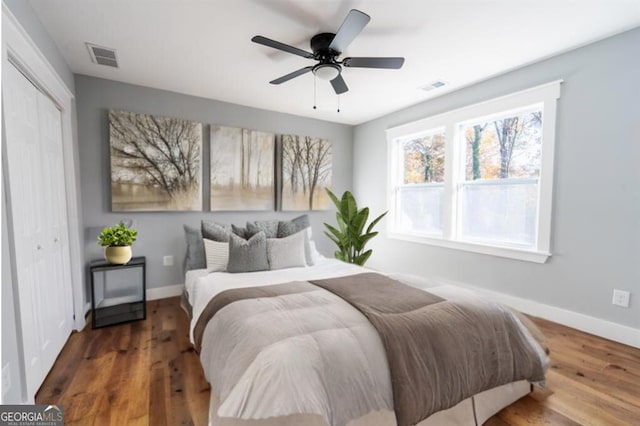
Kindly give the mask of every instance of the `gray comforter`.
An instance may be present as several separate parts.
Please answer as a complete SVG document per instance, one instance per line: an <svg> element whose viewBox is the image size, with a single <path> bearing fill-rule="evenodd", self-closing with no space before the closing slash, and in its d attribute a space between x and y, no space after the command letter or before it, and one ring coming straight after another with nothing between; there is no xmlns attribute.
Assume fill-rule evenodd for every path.
<svg viewBox="0 0 640 426"><path fill-rule="evenodd" d="M310 282L342 297L364 314L379 333L385 348L391 374L394 404L398 426L408 426L416 424L438 411L452 407L461 401L480 392L518 380L544 381L545 359L541 356L540 349L513 314L500 306L481 299L466 301L448 301L425 291L410 287L380 274L365 273L359 275Z"/></svg>
<svg viewBox="0 0 640 426"><path fill-rule="evenodd" d="M381 275L367 273L342 278L228 290L214 297L198 319L194 331L196 349L200 351L205 373L217 392L220 402L218 416L248 419L256 419L300 413L322 414L330 425L343 425L372 411L394 409L400 426L415 424L437 411L451 407L467 397L499 385L523 379L543 381L547 360L543 349L517 315L495 303L462 294L458 297L441 297L405 285Z"/></svg>

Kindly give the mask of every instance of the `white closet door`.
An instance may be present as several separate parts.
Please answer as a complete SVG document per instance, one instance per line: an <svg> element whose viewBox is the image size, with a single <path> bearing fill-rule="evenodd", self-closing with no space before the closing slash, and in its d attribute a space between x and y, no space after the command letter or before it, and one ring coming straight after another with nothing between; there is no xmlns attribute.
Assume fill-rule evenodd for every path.
<svg viewBox="0 0 640 426"><path fill-rule="evenodd" d="M47 272L47 300L45 334L49 339L43 358L51 364L45 369L48 372L65 343L72 328L73 309L72 304L70 262L68 244L68 233L61 120L61 113L50 98L38 91L38 102L39 132L43 156L42 170L44 181L42 187L42 198L45 204L45 209L43 217L45 225L45 251Z"/></svg>
<svg viewBox="0 0 640 426"><path fill-rule="evenodd" d="M64 185L64 165L62 161L61 115L53 102L32 84L13 66L7 66L3 71L3 93L7 159L7 173L10 216L13 230L19 304L26 369L27 391L33 397L43 381L71 332L73 310L72 306L65 192Z"/></svg>

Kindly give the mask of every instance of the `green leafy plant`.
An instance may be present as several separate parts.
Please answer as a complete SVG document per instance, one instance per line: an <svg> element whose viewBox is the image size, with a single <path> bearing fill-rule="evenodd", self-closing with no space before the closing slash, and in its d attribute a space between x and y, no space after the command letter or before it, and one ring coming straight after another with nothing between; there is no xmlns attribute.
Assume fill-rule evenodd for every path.
<svg viewBox="0 0 640 426"><path fill-rule="evenodd" d="M137 230L133 228L129 228L125 223L120 222L112 227L105 227L98 237L98 244L102 246L131 246L134 241L136 241L137 235Z"/></svg>
<svg viewBox="0 0 640 426"><path fill-rule="evenodd" d="M337 245L338 249L335 253L336 258L343 261L363 266L372 254L372 249L364 251L365 244L379 233L372 231L374 227L388 212L385 212L373 220L365 230L365 226L369 216L369 207L358 209L356 201L353 195L349 191L345 191L340 200L327 188L327 193L337 208L336 218L338 224L338 228L324 223L329 232L325 231L325 234Z"/></svg>

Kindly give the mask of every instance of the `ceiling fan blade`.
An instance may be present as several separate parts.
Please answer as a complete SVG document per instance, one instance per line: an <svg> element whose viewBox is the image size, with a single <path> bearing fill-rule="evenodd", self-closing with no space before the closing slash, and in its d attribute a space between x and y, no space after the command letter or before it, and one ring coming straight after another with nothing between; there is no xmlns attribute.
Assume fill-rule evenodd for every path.
<svg viewBox="0 0 640 426"><path fill-rule="evenodd" d="M299 76L311 71L313 67L312 66L308 66L300 69L288 74L274 80L270 81L271 84L275 84L275 85L283 83L292 79Z"/></svg>
<svg viewBox="0 0 640 426"><path fill-rule="evenodd" d="M363 29L370 20L370 16L356 9L351 9L347 16L338 30L329 47L330 49L341 53L345 51L347 47Z"/></svg>
<svg viewBox="0 0 640 426"><path fill-rule="evenodd" d="M310 59L315 56L311 53L303 50L268 38L261 36L255 36L250 40L259 44L280 50Z"/></svg>
<svg viewBox="0 0 640 426"><path fill-rule="evenodd" d="M348 91L348 88L344 80L340 74L337 77L332 80L331 81L331 85L332 85L335 92L335 93L339 95Z"/></svg>
<svg viewBox="0 0 640 426"><path fill-rule="evenodd" d="M402 67L404 63L404 58L400 57L355 57L351 58L345 58L342 63L343 66L348 67L370 68L389 69L398 69Z"/></svg>

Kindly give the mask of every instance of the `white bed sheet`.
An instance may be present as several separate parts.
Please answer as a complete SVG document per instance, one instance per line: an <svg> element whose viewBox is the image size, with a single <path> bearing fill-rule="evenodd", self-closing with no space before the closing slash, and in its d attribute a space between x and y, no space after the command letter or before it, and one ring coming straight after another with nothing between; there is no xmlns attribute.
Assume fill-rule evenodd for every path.
<svg viewBox="0 0 640 426"><path fill-rule="evenodd" d="M190 337L193 344L193 330L200 315L211 299L221 292L229 289L280 284L296 281L306 281L316 279L324 279L357 274L368 271L363 267L323 257L318 259L314 266L244 273L213 272L208 274L204 269L188 271L185 280L185 284L193 314L191 324Z"/></svg>
<svg viewBox="0 0 640 426"><path fill-rule="evenodd" d="M193 289L198 279L207 276L209 272L205 269L196 269L194 270L190 270L186 272L185 279L185 288L187 292L189 303L192 307L194 303L194 293Z"/></svg>

